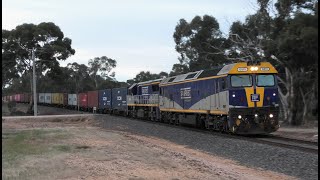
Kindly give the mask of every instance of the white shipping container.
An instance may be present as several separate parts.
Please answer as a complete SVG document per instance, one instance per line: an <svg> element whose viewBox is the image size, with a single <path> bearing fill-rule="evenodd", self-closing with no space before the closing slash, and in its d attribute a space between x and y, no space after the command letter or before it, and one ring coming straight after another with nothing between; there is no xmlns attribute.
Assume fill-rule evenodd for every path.
<svg viewBox="0 0 320 180"><path fill-rule="evenodd" d="M45 103L47 104L51 104L51 103L52 99L51 101L52 97L52 94L50 93L45 93Z"/></svg>
<svg viewBox="0 0 320 180"><path fill-rule="evenodd" d="M39 103L45 103L45 93L39 93Z"/></svg>
<svg viewBox="0 0 320 180"><path fill-rule="evenodd" d="M77 106L77 95L75 94L68 94L68 105L75 106Z"/></svg>

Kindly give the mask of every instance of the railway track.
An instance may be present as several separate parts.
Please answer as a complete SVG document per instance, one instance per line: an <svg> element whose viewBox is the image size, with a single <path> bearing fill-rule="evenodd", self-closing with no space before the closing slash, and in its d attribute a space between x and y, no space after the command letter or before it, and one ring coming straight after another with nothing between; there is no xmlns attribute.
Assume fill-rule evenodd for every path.
<svg viewBox="0 0 320 180"><path fill-rule="evenodd" d="M318 142L306 141L297 139L293 139L279 136L271 135L269 135L265 137L256 137L256 140L260 141L263 143L267 144L274 145L287 148L300 150L308 152L317 153L318 153Z"/></svg>
<svg viewBox="0 0 320 180"><path fill-rule="evenodd" d="M154 121L125 117L123 117L131 120L142 121L148 123L157 124L163 126L171 127L181 129L197 132L202 133L229 138L247 141L249 141L262 144L266 144L274 146L302 151L312 153L318 153L318 142L306 141L297 139L293 139L274 135L270 134L271 135L237 135L208 130L196 128L195 127L183 126L175 125Z"/></svg>

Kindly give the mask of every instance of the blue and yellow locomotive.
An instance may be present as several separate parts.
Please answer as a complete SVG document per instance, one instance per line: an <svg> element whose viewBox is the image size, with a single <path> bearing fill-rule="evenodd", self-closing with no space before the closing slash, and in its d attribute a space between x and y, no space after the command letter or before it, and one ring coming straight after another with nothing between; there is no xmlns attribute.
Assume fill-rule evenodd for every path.
<svg viewBox="0 0 320 180"><path fill-rule="evenodd" d="M276 131L279 127L278 122L279 104L278 91L276 78L277 72L275 68L268 62L248 63L236 63L227 65L210 70L203 70L170 77L161 80L142 82L132 86L130 90L137 89L127 97L130 103L128 109L129 114L135 117L144 118L177 124L187 124L210 129L241 134L257 134L270 133Z"/></svg>
<svg viewBox="0 0 320 180"><path fill-rule="evenodd" d="M216 130L231 132L241 134L253 134L270 133L276 131L279 127L278 123L279 103L276 77L277 71L269 62L261 62L259 63L236 63L227 65L213 70L192 72L185 74L167 78L160 83L159 107L161 114L160 120L169 121L180 124L189 124Z"/></svg>

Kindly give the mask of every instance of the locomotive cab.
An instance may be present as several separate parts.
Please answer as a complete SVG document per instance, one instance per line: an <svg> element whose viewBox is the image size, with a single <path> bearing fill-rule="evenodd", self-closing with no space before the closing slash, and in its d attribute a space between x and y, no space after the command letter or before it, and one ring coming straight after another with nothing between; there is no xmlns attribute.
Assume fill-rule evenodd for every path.
<svg viewBox="0 0 320 180"><path fill-rule="evenodd" d="M267 62L263 62L254 64L244 63L238 63L233 66L228 73L227 80L228 78L229 104L228 122L230 130L238 134L245 133L255 134L270 133L276 131L279 127L278 123L279 105L279 101L277 79L277 72L271 64Z"/></svg>

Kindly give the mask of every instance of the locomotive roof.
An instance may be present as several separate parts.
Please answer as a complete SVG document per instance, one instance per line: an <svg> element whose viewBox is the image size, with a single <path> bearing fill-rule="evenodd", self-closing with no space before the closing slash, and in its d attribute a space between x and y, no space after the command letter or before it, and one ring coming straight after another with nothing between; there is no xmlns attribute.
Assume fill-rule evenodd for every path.
<svg viewBox="0 0 320 180"><path fill-rule="evenodd" d="M153 84L157 84L161 82L159 81L162 81L162 77L161 79L158 79L146 81L137 83L138 86L145 85Z"/></svg>
<svg viewBox="0 0 320 180"><path fill-rule="evenodd" d="M171 84L171 83L180 82L188 80L194 80L199 79L216 76L224 76L230 74L239 74L268 73L277 73L276 69L268 62L261 62L254 64L249 63L245 62L240 62L242 63L235 63L217 67L207 70L202 70L179 75L166 78L165 78L161 81L160 85ZM257 68L253 70L250 69L253 67Z"/></svg>

